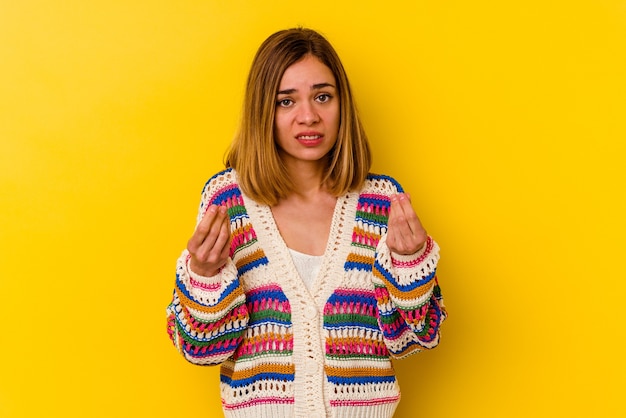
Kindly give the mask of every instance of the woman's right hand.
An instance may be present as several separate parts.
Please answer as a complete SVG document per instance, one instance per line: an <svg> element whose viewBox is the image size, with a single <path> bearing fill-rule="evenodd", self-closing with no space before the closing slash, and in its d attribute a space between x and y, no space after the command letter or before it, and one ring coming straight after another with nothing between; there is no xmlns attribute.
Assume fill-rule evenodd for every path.
<svg viewBox="0 0 626 418"><path fill-rule="evenodd" d="M195 273L202 276L209 277L216 275L226 263L229 255L230 245L230 222L227 212L227 208L223 206L211 205L208 209L188 242L187 247L190 254L190 269Z"/></svg>

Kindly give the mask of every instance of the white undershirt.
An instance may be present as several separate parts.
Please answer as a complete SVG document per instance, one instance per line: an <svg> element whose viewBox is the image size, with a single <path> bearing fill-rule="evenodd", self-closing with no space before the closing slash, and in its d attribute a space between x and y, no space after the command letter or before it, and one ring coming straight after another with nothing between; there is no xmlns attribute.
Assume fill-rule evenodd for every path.
<svg viewBox="0 0 626 418"><path fill-rule="evenodd" d="M291 255L295 266L302 280L310 292L311 290L312 284L320 269L323 258L323 256L315 256L302 253L289 249Z"/></svg>

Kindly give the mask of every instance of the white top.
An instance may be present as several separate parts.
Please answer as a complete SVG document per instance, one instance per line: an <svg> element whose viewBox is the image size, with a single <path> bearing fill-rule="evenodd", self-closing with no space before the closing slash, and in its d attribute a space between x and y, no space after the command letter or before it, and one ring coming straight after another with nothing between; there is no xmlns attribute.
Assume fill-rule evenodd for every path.
<svg viewBox="0 0 626 418"><path fill-rule="evenodd" d="M289 249L294 264L299 275L309 291L312 292L312 284L320 269L323 260L323 256L315 256L299 252L292 249Z"/></svg>

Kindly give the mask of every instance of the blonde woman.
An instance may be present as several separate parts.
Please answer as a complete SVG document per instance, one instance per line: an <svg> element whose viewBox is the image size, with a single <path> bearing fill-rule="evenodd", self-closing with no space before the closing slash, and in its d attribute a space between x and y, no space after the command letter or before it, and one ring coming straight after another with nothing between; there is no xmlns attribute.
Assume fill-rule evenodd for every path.
<svg viewBox="0 0 626 418"><path fill-rule="evenodd" d="M371 154L343 66L333 47L322 35L310 29L298 28L273 33L259 48L249 74L240 129L228 153L225 170L214 175L204 187L195 230L178 261L173 299L167 310L169 335L177 349L190 362L202 365L221 365L221 398L225 417L275 418L280 417L391 417L401 397L391 360L437 346L440 326L446 315L436 276L439 248L425 230L401 186L389 176L370 174Z"/></svg>

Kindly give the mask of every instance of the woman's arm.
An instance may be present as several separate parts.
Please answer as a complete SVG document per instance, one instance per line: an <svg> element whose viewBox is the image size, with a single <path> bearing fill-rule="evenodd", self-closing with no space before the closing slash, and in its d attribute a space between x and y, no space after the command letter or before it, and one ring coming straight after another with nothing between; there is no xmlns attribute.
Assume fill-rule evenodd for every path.
<svg viewBox="0 0 626 418"><path fill-rule="evenodd" d="M373 272L379 313L379 324L383 332L386 344L392 356L400 358L421 350L433 348L438 344L440 335L439 330L441 324L446 317L446 313L436 275L437 264L439 259L439 247L433 239L428 236L412 207L408 196L404 194L391 195L391 201L387 233L382 236L377 248Z"/></svg>
<svg viewBox="0 0 626 418"><path fill-rule="evenodd" d="M246 299L237 269L232 258L234 249L231 244L231 220L229 216L229 210L233 204L232 199L224 199L224 190L230 190L230 174L226 172L215 176L207 182L203 190L196 228L188 243L187 247L177 261L176 282L171 304L167 307L167 325L169 336L180 353L189 361L196 364L219 364L231 356L239 344L248 322L248 312L245 304Z"/></svg>
<svg viewBox="0 0 626 418"><path fill-rule="evenodd" d="M248 313L245 303L245 295L237 274L237 269L230 258L219 273L212 277L199 276L189 269L190 255L186 249L177 261L176 283L172 300L167 309L167 328L170 338L179 352L191 363L205 365L219 364L231 356L239 344L248 322Z"/></svg>

